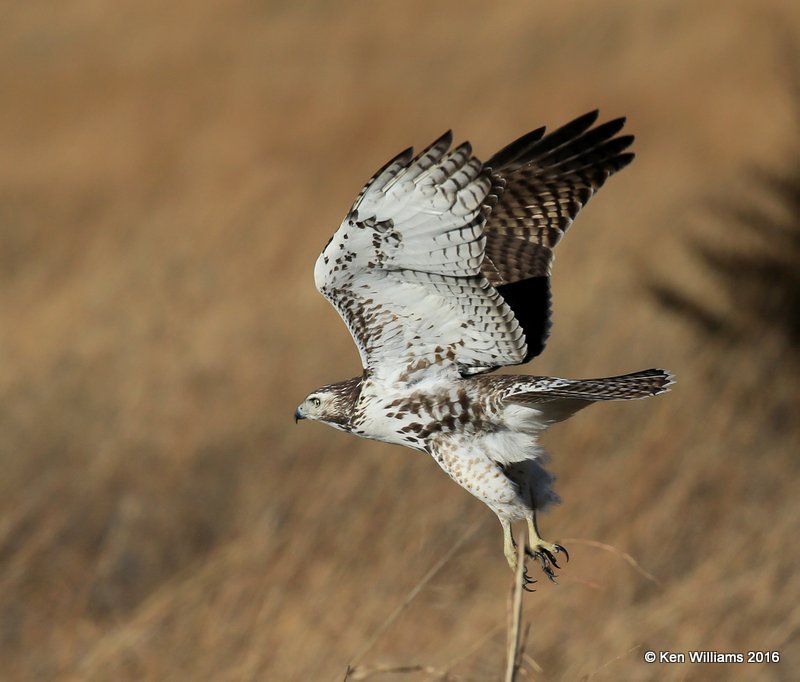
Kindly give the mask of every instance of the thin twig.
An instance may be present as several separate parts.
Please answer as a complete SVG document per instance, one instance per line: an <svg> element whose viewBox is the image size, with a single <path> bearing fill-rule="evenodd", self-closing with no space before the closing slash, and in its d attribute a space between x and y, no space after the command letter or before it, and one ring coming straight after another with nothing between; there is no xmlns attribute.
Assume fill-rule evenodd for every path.
<svg viewBox="0 0 800 682"><path fill-rule="evenodd" d="M542 674L543 670L536 660L527 653L523 653L522 657L525 661L537 674Z"/></svg>
<svg viewBox="0 0 800 682"><path fill-rule="evenodd" d="M422 578L406 597L377 629L372 636L353 658L347 667L344 678L345 682L351 677L356 668L364 657L385 633L422 590L449 561L464 544L473 537L479 527L475 526L460 537L448 551Z"/></svg>
<svg viewBox="0 0 800 682"><path fill-rule="evenodd" d="M520 645L520 629L522 614L522 598L525 563L525 554L526 538L524 532L519 539L516 572L511 598L509 630L507 640L507 655L504 682L514 682L519 669Z"/></svg>
<svg viewBox="0 0 800 682"><path fill-rule="evenodd" d="M642 567L635 558L612 545L593 540L577 538L567 538L562 541L566 544L582 544L607 551L620 557L628 563L635 571L648 580L660 587L664 586L661 581Z"/></svg>
<svg viewBox="0 0 800 682"><path fill-rule="evenodd" d="M420 672L438 676L441 680L447 680L452 679L447 672L434 667L418 664L393 666L389 665L359 666L356 668L350 668L348 672L349 677L345 679L356 680L365 680L377 675L390 674L404 674Z"/></svg>

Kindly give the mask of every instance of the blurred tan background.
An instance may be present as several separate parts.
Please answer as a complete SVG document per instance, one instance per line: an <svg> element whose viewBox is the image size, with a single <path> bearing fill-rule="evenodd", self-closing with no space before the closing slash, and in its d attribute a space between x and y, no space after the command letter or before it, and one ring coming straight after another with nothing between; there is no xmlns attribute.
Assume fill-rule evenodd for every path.
<svg viewBox="0 0 800 682"><path fill-rule="evenodd" d="M800 168L798 54L800 7L791 1L546 3L424 2L387 3L74 1L4 4L0 17L0 680L342 680L347 665L432 566L466 533L474 533L363 658L362 666L424 666L428 671L376 674L369 679L499 680L502 669L509 576L494 515L449 480L428 457L291 420L295 405L314 387L359 373L358 357L345 328L313 286L313 262L369 175L405 145L423 146L450 126L483 157L538 124L553 127L598 106L604 119L626 114L638 158L594 198L559 248L554 277L556 326L545 354L523 372L571 377L603 376L659 365L677 373L678 386L657 400L593 407L545 435L564 502L541 520L545 536L568 545L572 558L557 586L545 583L524 601L531 628L522 680L794 680L800 661L798 347ZM782 651L780 664L649 666L641 661L645 650ZM634 556L642 571L592 541Z"/></svg>

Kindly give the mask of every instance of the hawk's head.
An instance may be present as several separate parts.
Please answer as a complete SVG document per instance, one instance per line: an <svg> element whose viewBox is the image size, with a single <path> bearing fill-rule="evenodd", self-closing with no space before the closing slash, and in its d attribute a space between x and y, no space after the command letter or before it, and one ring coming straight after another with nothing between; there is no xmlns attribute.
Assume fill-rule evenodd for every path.
<svg viewBox="0 0 800 682"><path fill-rule="evenodd" d="M308 395L305 399L297 408L294 415L296 422L302 419L307 419L324 421L333 416L337 416L336 403L336 395L331 392L320 389Z"/></svg>
<svg viewBox="0 0 800 682"><path fill-rule="evenodd" d="M360 392L360 378L321 387L307 396L297 408L294 415L296 422L302 419L317 420L340 429L347 429L354 406Z"/></svg>

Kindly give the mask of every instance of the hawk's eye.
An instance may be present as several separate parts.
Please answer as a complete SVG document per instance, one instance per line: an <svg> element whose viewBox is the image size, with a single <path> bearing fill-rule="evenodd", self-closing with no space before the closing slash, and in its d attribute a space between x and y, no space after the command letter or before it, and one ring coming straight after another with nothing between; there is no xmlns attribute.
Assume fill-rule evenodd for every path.
<svg viewBox="0 0 800 682"><path fill-rule="evenodd" d="M312 403L315 407L320 407L321 402L319 398L315 397L311 399Z"/></svg>

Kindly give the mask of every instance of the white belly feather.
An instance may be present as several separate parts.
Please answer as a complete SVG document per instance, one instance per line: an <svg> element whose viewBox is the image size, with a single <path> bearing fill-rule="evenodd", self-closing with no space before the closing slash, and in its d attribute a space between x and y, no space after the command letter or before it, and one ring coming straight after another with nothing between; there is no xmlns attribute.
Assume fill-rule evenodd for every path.
<svg viewBox="0 0 800 682"><path fill-rule="evenodd" d="M431 380L415 385L380 385L368 380L363 387L352 431L360 436L429 452L450 477L505 518L523 518L526 510L543 508L558 499L551 489L552 476L542 467L547 455L537 442L537 435L552 422L542 410L503 401L469 381L455 384L451 381Z"/></svg>

